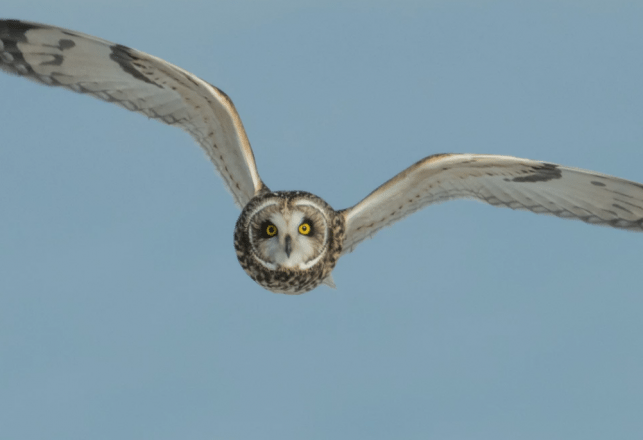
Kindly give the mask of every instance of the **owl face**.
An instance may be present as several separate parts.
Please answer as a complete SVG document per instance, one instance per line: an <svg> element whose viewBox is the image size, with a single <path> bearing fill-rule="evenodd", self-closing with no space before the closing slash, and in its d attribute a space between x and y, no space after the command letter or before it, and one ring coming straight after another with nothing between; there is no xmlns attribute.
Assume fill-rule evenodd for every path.
<svg viewBox="0 0 643 440"><path fill-rule="evenodd" d="M341 251L341 243L344 237L343 217L339 215L323 200L305 191L264 193L251 200L242 212L235 230L235 247L240 264L255 281L271 291L283 293L302 293L312 289L321 283L330 274Z"/></svg>
<svg viewBox="0 0 643 440"><path fill-rule="evenodd" d="M255 251L257 260L268 269L272 270L283 269L293 269L304 270L308 269L318 262L322 257L327 244L328 234L328 224L326 218L318 206L305 199L298 199L290 200L277 198L264 202L251 218L249 230L249 240Z"/></svg>

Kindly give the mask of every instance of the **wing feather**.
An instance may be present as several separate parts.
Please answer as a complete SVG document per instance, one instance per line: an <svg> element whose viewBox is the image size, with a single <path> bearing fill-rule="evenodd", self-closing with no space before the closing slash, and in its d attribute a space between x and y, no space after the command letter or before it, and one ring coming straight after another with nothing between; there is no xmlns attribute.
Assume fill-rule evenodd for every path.
<svg viewBox="0 0 643 440"><path fill-rule="evenodd" d="M231 100L220 90L188 72L163 60L133 49L80 33L52 26L15 20L0 20L0 69L51 86L59 86L103 100L187 131L201 146L214 164L238 206L242 207L265 186L259 176L251 147L239 116Z"/></svg>
<svg viewBox="0 0 643 440"><path fill-rule="evenodd" d="M344 244L344 253L350 252L361 242L381 229L398 221L416 211L429 205L455 199L470 198L496 206L580 220L588 223L643 232L643 185L615 177L590 171L543 162L506 156L465 154L442 154L428 157L406 169L378 188L355 206L342 211L346 221L347 237Z"/></svg>

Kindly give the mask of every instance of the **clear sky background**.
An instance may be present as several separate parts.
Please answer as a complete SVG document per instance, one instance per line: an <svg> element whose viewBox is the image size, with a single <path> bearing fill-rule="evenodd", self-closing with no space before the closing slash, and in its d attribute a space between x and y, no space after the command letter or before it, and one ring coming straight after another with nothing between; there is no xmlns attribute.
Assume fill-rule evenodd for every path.
<svg viewBox="0 0 643 440"><path fill-rule="evenodd" d="M187 134L94 99L3 75L0 79L0 432L2 439L128 440L133 439L573 439L640 438L643 428L643 235L462 201L430 207L385 230L340 260L334 272L337 290L324 287L297 297L268 293L253 282L238 265L231 240L238 211L210 163ZM303 189L319 195L337 209L353 205L386 180L424 156L444 152L508 154L584 168L643 182L643 4L639 1L262 1L27 1L3 3L1 15L67 27L145 51L183 67L224 90L234 101L251 139L261 176L271 189Z"/></svg>

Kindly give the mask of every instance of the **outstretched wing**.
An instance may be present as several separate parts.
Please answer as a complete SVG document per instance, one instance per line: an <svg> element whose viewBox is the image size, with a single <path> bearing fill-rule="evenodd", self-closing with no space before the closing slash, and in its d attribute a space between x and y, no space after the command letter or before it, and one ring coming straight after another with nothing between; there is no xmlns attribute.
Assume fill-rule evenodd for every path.
<svg viewBox="0 0 643 440"><path fill-rule="evenodd" d="M237 205L242 208L264 186L258 174L253 154L240 118L231 100L220 90L188 72L163 60L133 49L80 33L52 26L15 20L0 20L0 69L47 85L64 87L73 91L86 94L140 113L169 125L180 127L189 133L203 148L223 178Z"/></svg>
<svg viewBox="0 0 643 440"><path fill-rule="evenodd" d="M454 199L466 198L478 200L495 206L528 211L584 221L588 223L643 232L643 185L622 179L590 171L537 161L506 156L466 154L441 154L427 157L408 168L378 188L355 206L342 211L346 221L347 234L343 253L351 252L361 241L372 236L381 229L428 205Z"/></svg>

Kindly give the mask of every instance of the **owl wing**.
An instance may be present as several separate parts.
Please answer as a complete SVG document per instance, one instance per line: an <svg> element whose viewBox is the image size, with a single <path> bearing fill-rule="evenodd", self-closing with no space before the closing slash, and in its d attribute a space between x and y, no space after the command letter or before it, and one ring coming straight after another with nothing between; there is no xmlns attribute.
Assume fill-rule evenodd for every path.
<svg viewBox="0 0 643 440"><path fill-rule="evenodd" d="M468 198L478 200L491 205L580 220L587 223L639 231L643 231L643 185L622 179L590 171L537 161L506 156L466 154L441 154L427 157L403 171L382 185L355 206L342 211L346 222L346 236L343 253L351 252L358 244L381 229L428 205L454 199Z"/></svg>
<svg viewBox="0 0 643 440"><path fill-rule="evenodd" d="M15 20L0 20L0 69L51 86L58 86L117 104L129 110L141 113L166 124L179 127L188 132L203 148L224 180L237 205L242 208L264 186L258 174L252 150L238 113L229 97L222 91L190 73L165 61L139 51L91 36L57 27Z"/></svg>

